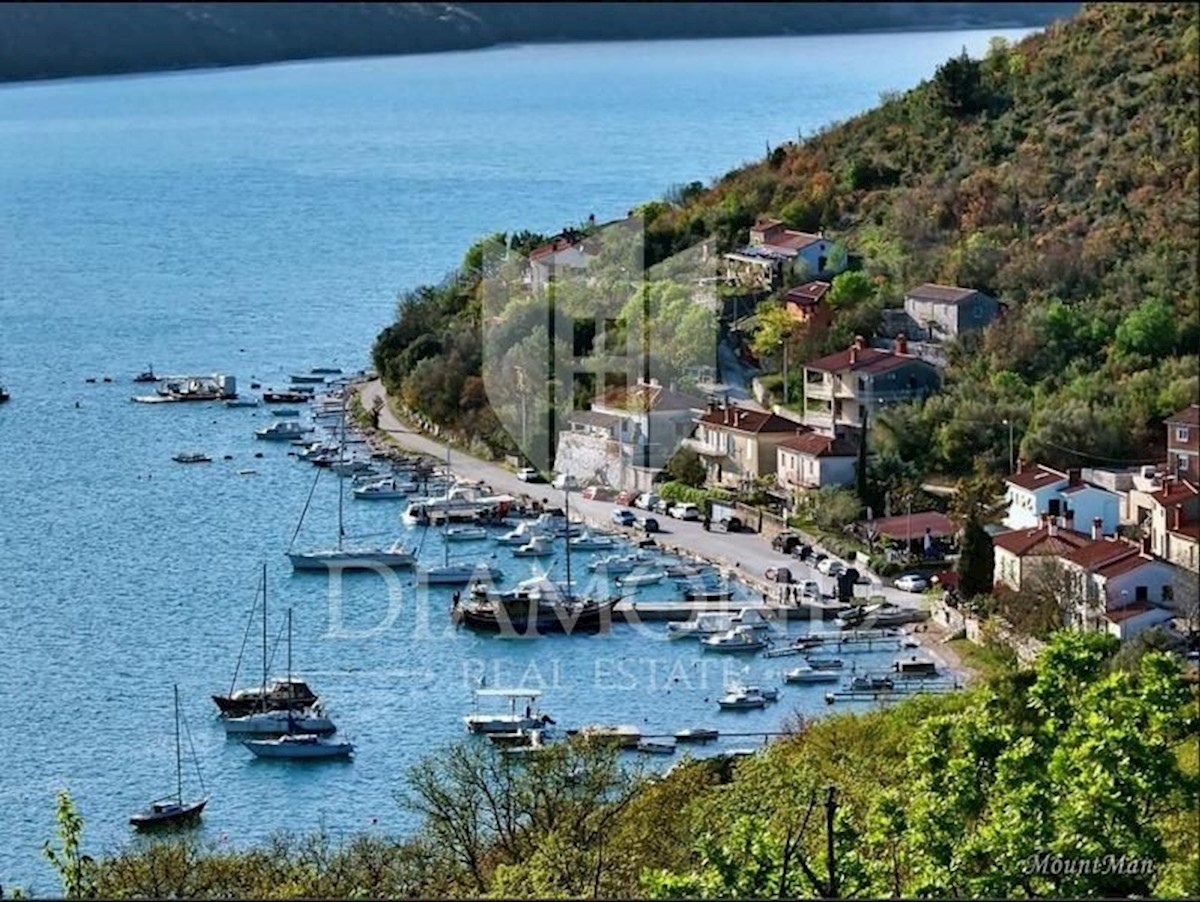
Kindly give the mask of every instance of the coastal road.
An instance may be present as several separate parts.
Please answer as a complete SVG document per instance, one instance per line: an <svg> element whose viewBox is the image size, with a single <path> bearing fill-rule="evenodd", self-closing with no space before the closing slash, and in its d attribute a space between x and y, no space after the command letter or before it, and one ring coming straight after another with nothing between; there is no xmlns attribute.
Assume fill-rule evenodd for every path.
<svg viewBox="0 0 1200 902"><path fill-rule="evenodd" d="M831 592L834 581L793 557L777 553L756 533L730 534L706 531L701 523L682 521L663 516L655 516L665 531L655 536L661 546L698 556L730 569L757 585L762 583L766 569L787 566L796 580L817 580L824 592ZM510 471L495 463L482 460L460 451L452 451L452 468L459 478L482 481L498 493L529 496L556 506L562 506L561 492L546 484L532 484L521 481ZM406 449L444 460L448 451L445 443L415 430L398 419L387 403L386 394L379 379L357 385L364 409L370 410L378 398L384 402L380 410L379 429ZM610 502L583 500L578 492L572 492L570 501L571 511L594 523L617 530L610 518L615 505ZM927 608L927 598L875 583L870 588L871 595L882 595L892 602L909 607Z"/></svg>

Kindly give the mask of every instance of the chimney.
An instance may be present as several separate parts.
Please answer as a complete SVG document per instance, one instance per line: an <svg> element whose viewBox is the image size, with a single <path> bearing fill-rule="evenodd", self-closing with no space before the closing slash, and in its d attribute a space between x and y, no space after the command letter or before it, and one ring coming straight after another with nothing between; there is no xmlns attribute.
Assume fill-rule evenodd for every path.
<svg viewBox="0 0 1200 902"><path fill-rule="evenodd" d="M1069 531L1074 531L1075 525L1075 515L1072 509L1069 508L1065 510L1064 517L1064 527Z"/></svg>
<svg viewBox="0 0 1200 902"><path fill-rule="evenodd" d="M1081 470L1078 468L1070 468L1067 470L1068 484L1070 486L1078 486L1081 482Z"/></svg>
<svg viewBox="0 0 1200 902"><path fill-rule="evenodd" d="M1148 555L1152 554L1151 547L1151 536L1148 531L1141 539L1141 550L1143 554Z"/></svg>
<svg viewBox="0 0 1200 902"><path fill-rule="evenodd" d="M724 409L724 421L725 425L730 425L730 417L731 413L728 405L726 405Z"/></svg>
<svg viewBox="0 0 1200 902"><path fill-rule="evenodd" d="M1181 514L1182 505L1176 505L1172 510L1172 524L1171 529L1177 532L1181 530Z"/></svg>
<svg viewBox="0 0 1200 902"><path fill-rule="evenodd" d="M1092 519L1092 525L1091 536L1092 540L1097 541L1101 539L1103 535L1103 521L1101 517L1097 516Z"/></svg>
<svg viewBox="0 0 1200 902"><path fill-rule="evenodd" d="M897 335L895 342L895 353L899 355L907 355L908 351L907 343L907 339L904 333L901 333Z"/></svg>
<svg viewBox="0 0 1200 902"><path fill-rule="evenodd" d="M861 350L865 348L865 338L861 335L856 335L854 339L854 346L856 349Z"/></svg>
<svg viewBox="0 0 1200 902"><path fill-rule="evenodd" d="M1047 526L1047 536L1054 537L1058 535L1058 525L1055 519L1051 519Z"/></svg>
<svg viewBox="0 0 1200 902"><path fill-rule="evenodd" d="M1027 464L1026 460L1023 458L1018 458L1016 466L1016 473L1019 474L1023 472Z"/></svg>
<svg viewBox="0 0 1200 902"><path fill-rule="evenodd" d="M849 354L848 361L850 365L857 363L857 352L858 350L856 346L851 346L849 350Z"/></svg>

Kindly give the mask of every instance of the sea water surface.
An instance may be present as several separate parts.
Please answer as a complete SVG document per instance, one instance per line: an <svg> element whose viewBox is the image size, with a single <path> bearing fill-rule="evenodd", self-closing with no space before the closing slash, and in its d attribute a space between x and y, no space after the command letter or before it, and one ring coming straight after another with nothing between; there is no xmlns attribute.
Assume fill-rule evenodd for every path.
<svg viewBox="0 0 1200 902"><path fill-rule="evenodd" d="M563 725L609 720L665 730L705 724L772 730L789 710L821 711L823 690L791 687L780 706L740 716L716 714L722 672L691 644L658 642L626 628L605 637L503 642L447 629L448 593L435 593L423 627L414 604L395 613L375 576L348 585L339 625L325 579L291 575L284 554L312 484L313 470L252 435L270 415L218 405L132 405L130 378L148 364L165 373L224 372L274 385L314 365L366 366L371 340L392 316L398 292L447 273L472 241L491 232L527 228L549 232L589 216L609 219L681 182L710 179L777 144L872 106L882 91L911 87L963 47L981 53L993 32L944 32L794 38L516 47L461 53L0 86L0 380L14 396L0 411L0 884L49 893L58 889L39 853L53 829L54 792L68 787L86 821L85 844L95 854L129 842L128 814L174 786L171 687L176 682L211 800L200 835L215 842L250 843L279 828L404 831L413 821L393 799L407 765L460 736L475 679L544 686L544 707ZM290 606L294 612L294 658L359 751L353 763L309 768L258 761L222 736L209 695L228 689L263 561L267 563L272 643ZM351 533L402 534L395 504L350 503L346 515ZM331 541L336 525L336 481L319 484L300 541ZM216 462L194 468L174 464L170 455L190 447L208 451ZM252 632L240 683L259 679L258 636ZM777 684L779 668L759 658L745 675Z"/></svg>

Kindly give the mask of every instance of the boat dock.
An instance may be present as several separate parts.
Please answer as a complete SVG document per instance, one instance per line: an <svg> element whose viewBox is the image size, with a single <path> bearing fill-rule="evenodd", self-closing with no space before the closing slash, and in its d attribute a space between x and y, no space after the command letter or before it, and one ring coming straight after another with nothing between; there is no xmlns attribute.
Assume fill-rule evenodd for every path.
<svg viewBox="0 0 1200 902"><path fill-rule="evenodd" d="M844 689L828 692L825 697L828 705L840 701L888 702L923 694L943 694L961 689L961 685L956 681L951 681L944 678L933 680L920 680L914 679L897 682L891 689L869 690L858 690Z"/></svg>

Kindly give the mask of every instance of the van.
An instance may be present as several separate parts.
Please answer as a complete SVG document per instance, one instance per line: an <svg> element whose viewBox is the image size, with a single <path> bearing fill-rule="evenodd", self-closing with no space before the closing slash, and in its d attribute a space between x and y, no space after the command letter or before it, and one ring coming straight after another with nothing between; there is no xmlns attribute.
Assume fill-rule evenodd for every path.
<svg viewBox="0 0 1200 902"><path fill-rule="evenodd" d="M578 488L578 483L576 479L572 474L559 474L554 478L553 487L560 490L572 490Z"/></svg>

